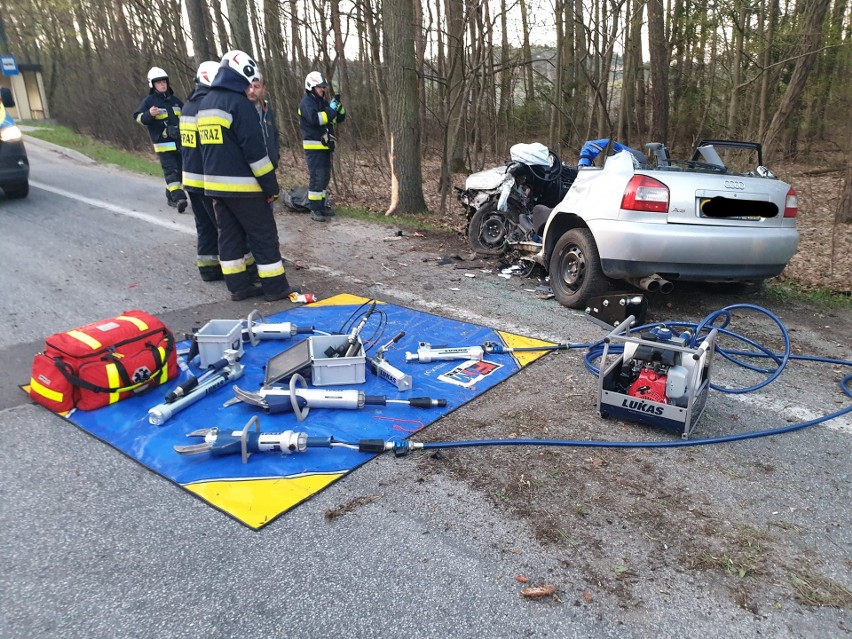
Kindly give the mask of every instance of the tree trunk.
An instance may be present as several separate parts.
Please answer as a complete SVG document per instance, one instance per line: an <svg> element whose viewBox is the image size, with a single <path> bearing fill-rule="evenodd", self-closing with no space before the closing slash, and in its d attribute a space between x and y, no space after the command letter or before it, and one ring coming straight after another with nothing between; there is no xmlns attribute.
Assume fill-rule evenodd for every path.
<svg viewBox="0 0 852 639"><path fill-rule="evenodd" d="M501 51L500 58L500 81L498 117L497 151L502 152L508 147L509 131L509 120L512 104L512 72L510 68L510 63L506 13L506 0L500 0Z"/></svg>
<svg viewBox="0 0 852 639"><path fill-rule="evenodd" d="M228 17L230 24L230 29L235 48L241 50L253 56L252 45L248 19L248 8L245 2L238 0L227 0Z"/></svg>
<svg viewBox="0 0 852 639"><path fill-rule="evenodd" d="M761 80L759 99L759 112L757 134L756 138L761 138L766 130L768 118L768 108L770 97L770 81L776 74L768 68L774 59L773 52L773 44L778 11L778 0L765 0L767 13L766 20L766 44L762 56L763 74Z"/></svg>
<svg viewBox="0 0 852 639"><path fill-rule="evenodd" d="M525 101L529 102L535 99L531 48L529 38L530 27L529 26L527 0L518 0L520 8L522 25L521 33L522 35L522 44L523 62L525 85Z"/></svg>
<svg viewBox="0 0 852 639"><path fill-rule="evenodd" d="M777 110L772 119L763 140L764 154L766 161L771 160L789 118L794 111L799 107L811 69L816 59L815 51L819 46L822 40L822 25L831 0L813 0L805 17L803 29L801 35L800 56L797 60L786 91Z"/></svg>
<svg viewBox="0 0 852 639"><path fill-rule="evenodd" d="M416 69L414 15L412 0L384 0L384 23L385 37L394 58L387 60L387 71L388 89L393 97L389 100L390 146L390 162L392 178L391 201L386 215L409 213L422 213L427 210L423 194L420 155L420 128L418 102L418 85Z"/></svg>
<svg viewBox="0 0 852 639"><path fill-rule="evenodd" d="M727 120L727 135L732 138L736 137L738 124L737 119L739 108L739 99L740 82L744 53L744 43L745 31L748 13L748 6L743 2L734 25L734 44L733 59L731 65L731 88Z"/></svg>
<svg viewBox="0 0 852 639"><path fill-rule="evenodd" d="M221 9L221 4L218 2L213 2L212 6L215 22L217 29L220 50L224 53L232 49L231 44L232 40L229 38L228 31L225 25L224 18Z"/></svg>
<svg viewBox="0 0 852 639"><path fill-rule="evenodd" d="M650 63L651 93L652 114L650 135L651 141L665 143L667 139L669 107L668 76L669 67L668 48L664 33L664 11L662 0L648 0L647 4Z"/></svg>
<svg viewBox="0 0 852 639"><path fill-rule="evenodd" d="M644 10L642 0L638 0L631 25L632 36L631 41L636 80L635 87L635 118L636 129L635 134L639 139L644 141L647 130L646 103L646 88L645 67L642 55L642 42L643 22L642 18Z"/></svg>
<svg viewBox="0 0 852 639"><path fill-rule="evenodd" d="M464 14L466 4L458 0L445 0L445 14L448 27L447 42L449 68L447 78L448 89L445 110L448 136L447 145L449 168L449 172L465 172L463 134L460 124L464 112L463 105L463 95L465 91L464 38L465 31Z"/></svg>
<svg viewBox="0 0 852 639"><path fill-rule="evenodd" d="M385 89L387 85L385 77L385 69L382 64L382 60L380 51L381 45L376 24L377 20L373 11L372 0L364 2L365 18L370 48L371 58L369 67L372 74L373 84L373 90L378 95L380 118L386 143L390 144L390 133L388 93Z"/></svg>
<svg viewBox="0 0 852 639"><path fill-rule="evenodd" d="M197 67L201 62L212 59L213 55L210 44L211 39L206 30L204 0L185 0L195 60Z"/></svg>
<svg viewBox="0 0 852 639"><path fill-rule="evenodd" d="M846 170L845 185L840 203L835 218L836 223L852 224L852 155L847 150L846 163Z"/></svg>

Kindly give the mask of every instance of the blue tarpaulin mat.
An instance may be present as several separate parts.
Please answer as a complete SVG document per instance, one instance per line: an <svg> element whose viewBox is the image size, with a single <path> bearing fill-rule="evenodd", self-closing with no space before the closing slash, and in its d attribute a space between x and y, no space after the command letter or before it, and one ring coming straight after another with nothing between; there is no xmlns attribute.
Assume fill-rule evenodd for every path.
<svg viewBox="0 0 852 639"><path fill-rule="evenodd" d="M364 383L327 387L359 390L368 395L383 395L390 399L427 397L447 399L447 406L423 409L397 404L370 406L355 410L313 408L301 423L293 412L266 414L259 408L242 403L223 406L234 394L230 383L177 413L160 427L149 423L148 410L163 401L164 395L192 375L200 375L202 371L192 367L167 384L142 395L93 411L72 411L65 417L77 426L250 527L258 529L376 456L345 448L310 448L305 452L288 455L265 453L252 454L245 464L239 454L215 457L208 454L180 455L173 446L200 442L185 435L202 428L241 430L256 416L262 432L303 431L309 435L347 441L366 439L401 440L482 394L548 352L540 351L485 355L486 365L465 372L462 360L406 364L405 352L416 352L420 341L436 346L470 346L493 342L508 347L551 345L546 342L380 302L376 313L360 334L370 355L403 330L405 335L384 354L388 362L413 378L413 389L401 393L396 386L366 371ZM266 322L288 322L338 335L369 300L346 294L265 317ZM264 384L266 362L308 336L300 334L289 340L262 340L255 346L244 343L244 375L234 383L243 390L256 391ZM381 325L371 320L381 317Z"/></svg>

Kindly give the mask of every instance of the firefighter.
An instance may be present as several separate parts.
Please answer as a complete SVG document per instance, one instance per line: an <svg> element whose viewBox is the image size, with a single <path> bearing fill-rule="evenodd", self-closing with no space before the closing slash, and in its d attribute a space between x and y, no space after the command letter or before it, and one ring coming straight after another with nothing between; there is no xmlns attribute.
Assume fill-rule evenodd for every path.
<svg viewBox="0 0 852 639"><path fill-rule="evenodd" d="M332 163L331 155L335 147L334 126L345 119L346 112L337 95L329 104L324 98L328 83L320 72L312 71L305 78L305 95L299 107L300 128L303 139L303 146L309 173L309 190L308 197L312 220L320 222L326 221L335 214L327 204L327 194L326 189L330 180Z"/></svg>
<svg viewBox="0 0 852 639"><path fill-rule="evenodd" d="M202 157L205 194L212 198L219 230L219 258L226 284L233 300L237 301L261 295L268 301L282 300L293 291L288 282L280 251L278 232L270 204L279 194L279 186L267 150L260 122L255 109L247 95L251 82L258 77L258 65L247 53L233 49L223 56L216 76L197 113L197 128ZM253 254L260 283L254 283L247 269L246 254L249 250Z"/></svg>
<svg viewBox="0 0 852 639"><path fill-rule="evenodd" d="M177 208L179 213L183 213L188 205L186 195L181 186L181 175L182 171L181 156L179 149L179 124L183 103L174 95L166 71L158 67L152 67L148 72L149 93L134 113L135 120L141 125L146 126L162 168L166 184L166 195L169 206Z"/></svg>
<svg viewBox="0 0 852 639"><path fill-rule="evenodd" d="M212 199L205 194L202 158L197 133L197 113L202 100L210 90L210 86L219 69L219 63L215 61L201 62L196 75L196 88L184 105L180 119L181 151L183 169L182 176L183 189L187 192L194 215L197 234L197 267L203 281L218 281L224 278L219 260L218 239L218 231Z"/></svg>

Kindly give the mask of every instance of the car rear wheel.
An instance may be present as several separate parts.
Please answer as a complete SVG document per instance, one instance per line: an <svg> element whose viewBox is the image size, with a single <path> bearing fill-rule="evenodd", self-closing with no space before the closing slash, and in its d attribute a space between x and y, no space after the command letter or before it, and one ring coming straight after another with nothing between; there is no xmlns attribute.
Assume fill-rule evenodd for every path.
<svg viewBox="0 0 852 639"><path fill-rule="evenodd" d="M496 200L492 199L481 206L471 218L468 228L469 244L476 253L487 255L499 255L505 252L508 233L507 219L505 214L497 211L496 206Z"/></svg>
<svg viewBox="0 0 852 639"><path fill-rule="evenodd" d="M584 228L576 228L568 231L557 241L549 262L550 283L554 296L559 303L570 308L584 308L589 297L605 292L609 287L609 281L602 271L598 250L591 232Z"/></svg>
<svg viewBox="0 0 852 639"><path fill-rule="evenodd" d="M14 199L19 199L26 198L28 194L29 190L29 185L27 181L25 183L12 186L8 186L3 189L7 198Z"/></svg>

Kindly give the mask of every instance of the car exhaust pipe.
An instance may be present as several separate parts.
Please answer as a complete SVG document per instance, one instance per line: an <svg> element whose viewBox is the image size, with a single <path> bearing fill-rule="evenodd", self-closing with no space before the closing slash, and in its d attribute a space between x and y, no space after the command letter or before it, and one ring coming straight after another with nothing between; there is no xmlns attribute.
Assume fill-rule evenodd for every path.
<svg viewBox="0 0 852 639"><path fill-rule="evenodd" d="M659 292L665 295L669 294L673 291L674 287L673 283L659 276L657 276L659 279Z"/></svg>
<svg viewBox="0 0 852 639"><path fill-rule="evenodd" d="M632 278L627 280L630 284L648 291L649 292L659 292L663 294L670 294L675 286L669 281L664 279L657 274L654 274L640 279Z"/></svg>

